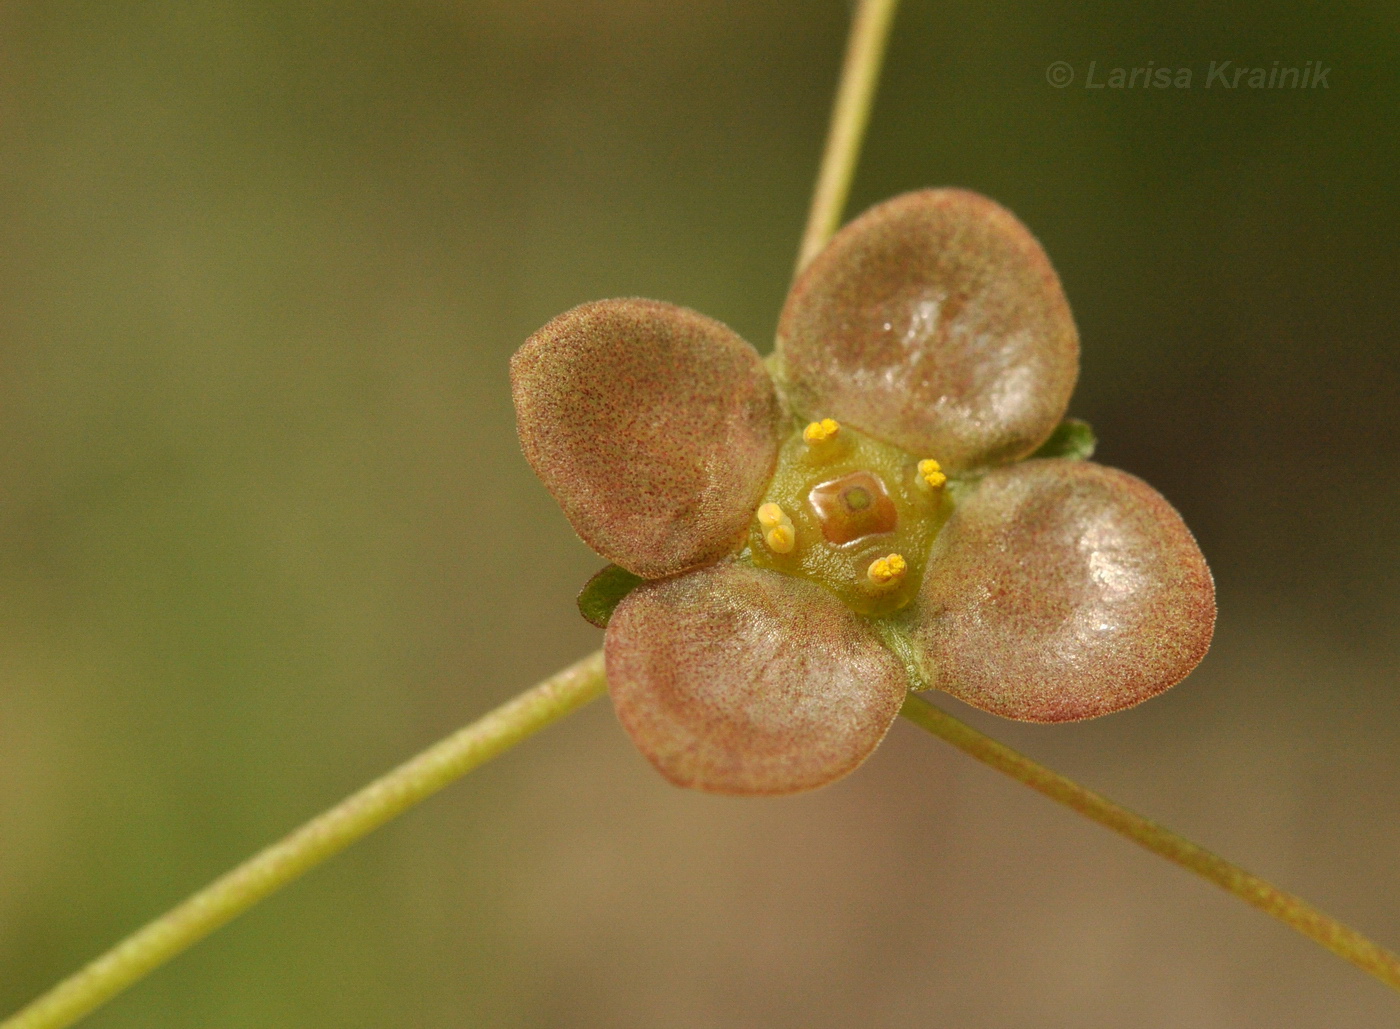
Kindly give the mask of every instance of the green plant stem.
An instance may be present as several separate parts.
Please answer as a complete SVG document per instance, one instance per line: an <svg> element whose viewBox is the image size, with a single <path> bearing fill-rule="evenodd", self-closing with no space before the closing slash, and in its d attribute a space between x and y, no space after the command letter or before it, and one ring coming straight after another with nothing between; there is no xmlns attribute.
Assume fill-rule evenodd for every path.
<svg viewBox="0 0 1400 1029"><path fill-rule="evenodd" d="M1400 957L1344 925L1297 896L1284 891L1160 825L1122 807L972 728L914 693L909 695L901 711L905 718L976 759L1008 775L1082 815L1130 839L1150 851L1193 872L1270 915L1400 992Z"/></svg>
<svg viewBox="0 0 1400 1029"><path fill-rule="evenodd" d="M0 1029L60 1029L73 1023L269 895L462 776L604 693L606 687L601 651L589 655L396 768L258 854L143 928L0 1024ZM1400 991L1400 959L1304 902L1148 820L1130 812L969 727L912 693L902 708L903 716L972 756L1215 883L1288 924ZM827 143L798 262L800 272L838 227L853 177L897 0L861 0L853 24Z"/></svg>
<svg viewBox="0 0 1400 1029"><path fill-rule="evenodd" d="M72 1024L265 897L469 771L601 694L605 688L601 653L597 651L394 770L274 844L146 926L0 1024L0 1029L58 1029ZM897 0L861 0L853 21L823 160L802 245L799 269L819 251L838 226L856 165Z"/></svg>
<svg viewBox="0 0 1400 1029"><path fill-rule="evenodd" d="M56 1029L73 1023L264 898L467 773L604 693L605 683L601 650L584 658L419 754L270 846L152 922L0 1024L0 1029Z"/></svg>
<svg viewBox="0 0 1400 1029"><path fill-rule="evenodd" d="M854 15L823 156L795 270L799 273L820 251L837 229L844 211L876 92L880 71L898 0L861 0Z"/></svg>
<svg viewBox="0 0 1400 1029"><path fill-rule="evenodd" d="M406 762L285 837L152 922L0 1024L0 1029L60 1029L73 1023L264 898L467 773L602 694L605 688L602 654L597 651ZM1399 991L1400 958L1308 904L1151 821L1133 813L977 731L913 693L900 711L907 719L977 759L1216 884L1295 929Z"/></svg>

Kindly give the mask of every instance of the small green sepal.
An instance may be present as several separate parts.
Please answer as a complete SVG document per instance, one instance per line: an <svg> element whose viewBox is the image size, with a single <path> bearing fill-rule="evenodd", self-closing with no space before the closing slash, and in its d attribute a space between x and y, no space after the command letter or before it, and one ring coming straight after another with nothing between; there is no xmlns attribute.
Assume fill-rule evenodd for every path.
<svg viewBox="0 0 1400 1029"><path fill-rule="evenodd" d="M605 628L618 604L634 589L647 580L613 564L608 564L591 578L578 595L577 604L581 615L590 623L600 628Z"/></svg>
<svg viewBox="0 0 1400 1029"><path fill-rule="evenodd" d="M1098 440L1092 428L1087 422L1072 418L1067 418L1058 425L1043 445L1030 455L1031 458L1060 458L1072 460L1087 460L1092 456L1096 448Z"/></svg>

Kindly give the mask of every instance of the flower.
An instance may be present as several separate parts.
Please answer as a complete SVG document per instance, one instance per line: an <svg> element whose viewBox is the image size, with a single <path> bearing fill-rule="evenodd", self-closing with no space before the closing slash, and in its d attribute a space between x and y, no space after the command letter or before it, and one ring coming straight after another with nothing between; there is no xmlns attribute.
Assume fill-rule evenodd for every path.
<svg viewBox="0 0 1400 1029"><path fill-rule="evenodd" d="M1093 717L1136 705L1182 680L1208 649L1215 619L1214 584L1196 543L1174 508L1152 488L1127 473L1075 458L1038 456L1063 419L1078 372L1078 336L1057 276L1036 239L1008 210L972 192L946 189L910 193L879 204L843 228L796 280L780 316L775 354L766 362L728 327L687 309L639 298L587 303L552 320L516 351L510 369L523 453L584 541L631 576L605 630L605 669L618 718L647 758L675 784L728 794L785 794L824 785L855 769L883 739L909 689L937 688L979 708L1014 719L1053 723Z"/></svg>

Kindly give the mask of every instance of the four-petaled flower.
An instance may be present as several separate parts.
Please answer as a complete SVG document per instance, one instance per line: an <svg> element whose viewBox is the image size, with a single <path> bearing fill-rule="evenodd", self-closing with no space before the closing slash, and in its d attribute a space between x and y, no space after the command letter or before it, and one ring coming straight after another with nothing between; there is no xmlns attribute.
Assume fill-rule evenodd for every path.
<svg viewBox="0 0 1400 1029"><path fill-rule="evenodd" d="M1056 274L1035 238L1011 213L982 196L959 190L926 190L887 200L846 226L799 276L782 310L774 356L766 363L728 327L687 309L638 298L587 303L552 320L518 350L510 367L523 452L584 542L644 582L623 598L606 627L605 670L619 719L648 759L676 784L730 794L782 794L821 786L853 770L882 740L910 688L938 688L984 710L1015 719L1052 723L1094 717L1137 704L1180 681L1206 653L1216 618L1212 577L1190 532L1166 500L1134 476L1083 460L1033 456L1061 423L1078 373L1078 335Z"/></svg>

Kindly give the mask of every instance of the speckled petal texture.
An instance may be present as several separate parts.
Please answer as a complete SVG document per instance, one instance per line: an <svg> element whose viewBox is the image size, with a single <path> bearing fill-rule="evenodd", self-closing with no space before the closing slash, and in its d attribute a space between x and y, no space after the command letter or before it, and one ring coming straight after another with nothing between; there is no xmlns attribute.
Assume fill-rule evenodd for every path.
<svg viewBox="0 0 1400 1029"><path fill-rule="evenodd" d="M531 337L511 359L511 375L519 435L526 458L560 504L578 535L596 551L636 575L655 578L714 561L737 549L776 462L779 406L771 381L754 350L725 325L687 309L654 301L630 299L587 303L556 318Z"/></svg>
<svg viewBox="0 0 1400 1029"><path fill-rule="evenodd" d="M1215 619L1214 585L1202 554L1177 512L1151 487L1126 473L1084 461L1034 460L992 472L962 501L936 543L917 605L915 639L925 660L930 683L972 705L1014 719L1053 723L1094 717L1129 707L1160 693L1184 678L1206 653Z"/></svg>
<svg viewBox="0 0 1400 1029"><path fill-rule="evenodd" d="M785 794L822 786L854 770L876 747L897 715L907 691L905 671L864 622L824 589L806 581L728 561L673 579L641 585L618 606L605 636L606 672L617 715L640 749L665 777L677 785L736 795Z"/></svg>
<svg viewBox="0 0 1400 1029"><path fill-rule="evenodd" d="M920 456L932 456L953 472L1011 461L1029 454L1047 438L1064 413L1078 374L1078 336L1057 276L1039 244L1013 214L983 196L961 190L943 189L904 194L874 207L840 231L793 285L780 320L777 343L795 407L808 417L835 417Z"/></svg>

